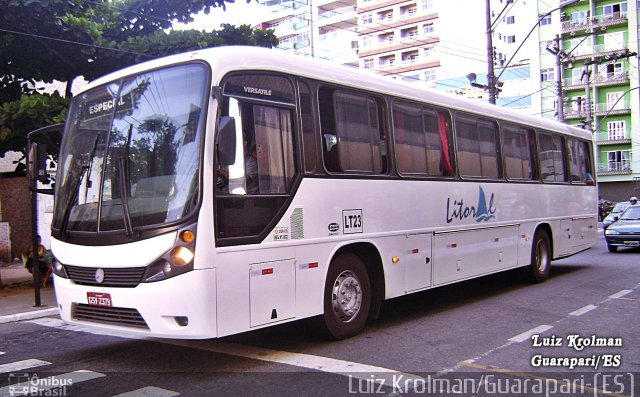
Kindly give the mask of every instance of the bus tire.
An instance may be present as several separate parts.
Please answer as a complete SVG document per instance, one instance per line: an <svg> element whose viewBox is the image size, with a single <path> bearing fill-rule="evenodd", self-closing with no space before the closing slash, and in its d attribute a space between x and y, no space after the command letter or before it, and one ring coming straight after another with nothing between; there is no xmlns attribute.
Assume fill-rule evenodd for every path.
<svg viewBox="0 0 640 397"><path fill-rule="evenodd" d="M544 281L549 277L551 268L551 256L552 258L550 241L547 233L544 230L540 229L535 232L532 246L531 259L531 263L529 267L529 272L530 278L533 282L537 282L539 283Z"/></svg>
<svg viewBox="0 0 640 397"><path fill-rule="evenodd" d="M326 280L324 294L324 325L330 337L340 340L354 336L361 332L366 322L371 304L371 286L369 276L362 259L354 254L346 253L338 256L331 263Z"/></svg>

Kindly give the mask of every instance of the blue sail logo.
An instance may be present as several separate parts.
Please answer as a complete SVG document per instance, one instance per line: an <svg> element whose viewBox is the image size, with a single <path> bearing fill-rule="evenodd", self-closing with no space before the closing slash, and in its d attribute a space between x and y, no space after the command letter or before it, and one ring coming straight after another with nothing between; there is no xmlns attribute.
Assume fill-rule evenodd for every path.
<svg viewBox="0 0 640 397"><path fill-rule="evenodd" d="M478 201L476 206L466 206L463 199L455 200L451 204L451 198L447 198L447 216L446 220L448 224L456 220L464 220L470 218L475 218L476 222L488 221L496 218L495 214L497 210L494 206L494 199L495 197L493 193L490 195L488 206L485 193L481 186L479 189L479 194Z"/></svg>

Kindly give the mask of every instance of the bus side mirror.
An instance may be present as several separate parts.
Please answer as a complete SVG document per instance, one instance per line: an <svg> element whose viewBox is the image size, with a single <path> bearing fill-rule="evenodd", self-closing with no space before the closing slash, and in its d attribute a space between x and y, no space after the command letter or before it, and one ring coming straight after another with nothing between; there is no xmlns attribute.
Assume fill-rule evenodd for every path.
<svg viewBox="0 0 640 397"><path fill-rule="evenodd" d="M48 154L47 149L47 145L43 143L32 143L30 147L29 156L29 171L31 179L45 184L50 182L48 173L47 172L47 160Z"/></svg>
<svg viewBox="0 0 640 397"><path fill-rule="evenodd" d="M217 161L218 165L227 166L235 163L236 141L236 135L235 120L233 117L223 116L219 121L216 145L217 155Z"/></svg>

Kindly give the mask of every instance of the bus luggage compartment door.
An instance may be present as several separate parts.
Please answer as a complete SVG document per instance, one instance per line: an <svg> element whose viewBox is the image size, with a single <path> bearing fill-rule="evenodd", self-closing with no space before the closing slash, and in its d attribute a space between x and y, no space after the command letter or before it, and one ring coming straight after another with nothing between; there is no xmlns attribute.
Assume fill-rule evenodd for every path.
<svg viewBox="0 0 640 397"><path fill-rule="evenodd" d="M409 235L407 237L405 248L407 251L407 258L405 280L405 292L410 292L431 286L431 278L432 272L431 265L431 249L432 233L425 234Z"/></svg>
<svg viewBox="0 0 640 397"><path fill-rule="evenodd" d="M434 236L434 261L433 282L435 286L494 272L516 266L517 258L518 226L502 226L491 228L441 233Z"/></svg>
<svg viewBox="0 0 640 397"><path fill-rule="evenodd" d="M295 317L295 263L293 259L279 261L260 263L250 265L250 319L251 327L254 327Z"/></svg>

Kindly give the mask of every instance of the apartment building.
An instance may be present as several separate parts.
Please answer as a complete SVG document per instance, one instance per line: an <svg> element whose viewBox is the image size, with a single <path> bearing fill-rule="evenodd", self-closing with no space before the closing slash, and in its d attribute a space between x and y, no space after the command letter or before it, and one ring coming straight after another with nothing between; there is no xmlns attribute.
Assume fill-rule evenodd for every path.
<svg viewBox="0 0 640 397"><path fill-rule="evenodd" d="M342 64L357 66L358 62L357 49L357 39L356 0L268 0L260 3L267 9L265 20L258 25L264 29L273 29L280 42L278 48L282 50L292 51L298 54L336 62Z"/></svg>
<svg viewBox="0 0 640 397"><path fill-rule="evenodd" d="M558 14L558 20L540 28L540 74L541 88L540 103L541 113L548 117L563 117L566 124L581 125L593 132L596 145L595 158L600 197L611 200L626 200L632 195L640 195L640 113L638 59L638 2L614 0L577 0L567 7L563 7ZM540 0L538 4L540 14L545 14L549 2ZM558 85L562 88L559 94Z"/></svg>

